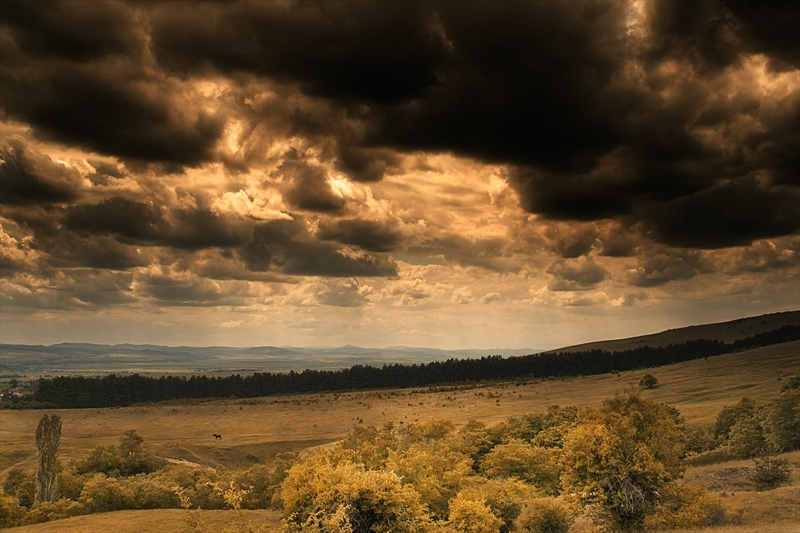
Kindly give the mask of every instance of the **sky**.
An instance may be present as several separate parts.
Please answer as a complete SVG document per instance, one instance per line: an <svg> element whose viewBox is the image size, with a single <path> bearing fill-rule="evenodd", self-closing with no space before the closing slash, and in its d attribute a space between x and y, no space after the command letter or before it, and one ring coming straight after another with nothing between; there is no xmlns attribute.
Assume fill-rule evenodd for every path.
<svg viewBox="0 0 800 533"><path fill-rule="evenodd" d="M549 348L800 308L800 4L793 2L591 2L103 1L5 1L0 14L0 337L3 343L122 342L176 345L419 346L442 348Z"/></svg>

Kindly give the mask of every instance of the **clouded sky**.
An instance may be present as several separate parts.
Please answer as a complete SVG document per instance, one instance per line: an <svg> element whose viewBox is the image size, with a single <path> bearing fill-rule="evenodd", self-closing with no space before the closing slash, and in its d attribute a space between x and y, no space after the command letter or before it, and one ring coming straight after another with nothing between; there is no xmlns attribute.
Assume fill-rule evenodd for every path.
<svg viewBox="0 0 800 533"><path fill-rule="evenodd" d="M3 2L0 32L0 210L2 341L47 344L63 341L246 345L413 345L446 348L546 348L798 308L800 302L800 5L795 2L281 2L7 1Z"/></svg>

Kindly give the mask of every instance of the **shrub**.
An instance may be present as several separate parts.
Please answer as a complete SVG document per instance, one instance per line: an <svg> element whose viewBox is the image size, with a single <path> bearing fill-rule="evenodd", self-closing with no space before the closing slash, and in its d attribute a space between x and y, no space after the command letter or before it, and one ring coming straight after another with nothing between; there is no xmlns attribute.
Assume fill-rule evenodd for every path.
<svg viewBox="0 0 800 533"><path fill-rule="evenodd" d="M18 525L25 513L25 509L19 505L18 500L4 491L3 488L0 488L0 528L6 528Z"/></svg>
<svg viewBox="0 0 800 533"><path fill-rule="evenodd" d="M143 438L133 430L128 430L120 439L120 444L116 446L98 447L83 461L77 465L77 472L82 473L92 472L105 474L112 477L127 476L134 476L141 473L153 472L165 466L165 461L142 449Z"/></svg>
<svg viewBox="0 0 800 533"><path fill-rule="evenodd" d="M421 502L419 494L409 485L402 485L400 478L394 472L368 470L345 459L334 462L330 454L317 454L295 465L289 470L281 488L287 531L292 533L329 532L369 533L373 532L422 533L430 523L426 506Z"/></svg>
<svg viewBox="0 0 800 533"><path fill-rule="evenodd" d="M32 509L24 518L25 524L34 524L86 514L86 510L81 503L65 498L61 498L53 502L42 502Z"/></svg>
<svg viewBox="0 0 800 533"><path fill-rule="evenodd" d="M127 480L127 484L132 494L134 507L138 509L146 509L175 508L179 506L179 501L173 487L160 480L152 479L148 475L141 474Z"/></svg>
<svg viewBox="0 0 800 533"><path fill-rule="evenodd" d="M539 498L527 502L523 508L522 512L515 523L516 530L525 533L566 533L570 529L573 519L571 511L563 501L557 498Z"/></svg>
<svg viewBox="0 0 800 533"><path fill-rule="evenodd" d="M654 389L658 383L658 379L654 376L648 373L643 376L639 382L639 385L644 387L648 389Z"/></svg>
<svg viewBox="0 0 800 533"><path fill-rule="evenodd" d="M2 487L6 494L15 498L20 506L27 508L33 507L36 487L34 475L15 466L9 470Z"/></svg>
<svg viewBox="0 0 800 533"><path fill-rule="evenodd" d="M731 452L735 457L748 458L761 454L768 450L769 444L766 439L764 429L762 423L765 417L765 412L759 408L751 417L738 419L731 429L728 435L728 442Z"/></svg>
<svg viewBox="0 0 800 533"><path fill-rule="evenodd" d="M225 482L217 471L208 467L193 467L182 465L175 465L148 475L147 478L152 482L157 482L164 486L171 487L173 491L177 488L181 489L191 503L204 509L225 509L225 503L221 495L213 488L215 483Z"/></svg>
<svg viewBox="0 0 800 533"><path fill-rule="evenodd" d="M755 414L755 403L751 399L744 397L735 406L726 406L718 413L714 430L714 436L721 441L726 440L733 426L740 420L748 419Z"/></svg>
<svg viewBox="0 0 800 533"><path fill-rule="evenodd" d="M719 499L711 494L704 486L677 482L666 486L660 491L661 501L653 512L645 521L645 526L649 529L690 529L713 526L719 526L726 523L725 511Z"/></svg>
<svg viewBox="0 0 800 533"><path fill-rule="evenodd" d="M734 459L734 456L729 447L725 446L721 446L714 449L699 453L689 454L686 459L686 463L691 466L702 466L724 462Z"/></svg>
<svg viewBox="0 0 800 533"><path fill-rule="evenodd" d="M550 494L556 494L558 490L559 471L557 463L552 460L554 455L550 450L529 444L513 437L508 443L495 446L482 460L481 466L487 477L494 477L499 478L514 477L538 487Z"/></svg>
<svg viewBox="0 0 800 533"><path fill-rule="evenodd" d="M503 520L494 513L489 505L484 501L480 499L473 499L460 494L449 502L450 513L448 524L456 531L460 533L497 533L503 524Z"/></svg>
<svg viewBox="0 0 800 533"><path fill-rule="evenodd" d="M768 455L754 459L754 472L751 478L759 491L770 490L774 489L784 484L788 483L790 476L790 471L787 460Z"/></svg>
<svg viewBox="0 0 800 533"><path fill-rule="evenodd" d="M800 376L792 376L782 387L780 392L784 392L790 390L796 390L800 389Z"/></svg>
<svg viewBox="0 0 800 533"><path fill-rule="evenodd" d="M134 507L134 494L128 487L122 484L115 478L109 478L102 474L97 474L86 482L81 493L80 501L90 513L105 512L126 509L130 509Z"/></svg>
<svg viewBox="0 0 800 533"><path fill-rule="evenodd" d="M800 389L792 388L786 390L776 399L771 402L765 409L765 414L762 424L766 441L775 451L789 451L800 448Z"/></svg>
<svg viewBox="0 0 800 533"><path fill-rule="evenodd" d="M521 513L523 502L527 501L540 495L536 488L516 478L496 479L476 478L458 494L462 499L473 500L484 502L501 521L501 525L497 531L501 533L506 533L512 530L513 523Z"/></svg>

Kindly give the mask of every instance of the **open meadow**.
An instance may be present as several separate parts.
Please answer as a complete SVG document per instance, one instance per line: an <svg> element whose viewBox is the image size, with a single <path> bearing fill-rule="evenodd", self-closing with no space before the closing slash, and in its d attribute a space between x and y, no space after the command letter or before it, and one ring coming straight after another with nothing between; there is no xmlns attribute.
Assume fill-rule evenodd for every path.
<svg viewBox="0 0 800 533"><path fill-rule="evenodd" d="M445 419L460 425L473 419L491 425L516 416L545 410L552 405L595 405L621 391L642 389L637 384L646 372L658 377L658 387L641 391L643 397L675 406L690 424L710 427L722 407L735 404L745 395L761 405L779 396L782 383L800 372L800 341L793 342L650 369L567 379L489 383L402 390L385 390L161 403L107 409L37 410L0 410L0 479L12 467L35 470L37 452L34 439L37 423L46 412L60 415L63 425L59 457L64 462L78 461L98 446L117 444L121 435L131 429L143 437L146 449L173 462L235 469L271 462L282 451L298 451L330 444L343 438L354 427L379 426ZM794 470L791 485L766 493L731 490L731 486L721 485L726 507L752 519L780 523L800 519L800 452L787 455ZM122 511L103 515L76 517L62 523L64 528L52 529L61 522L28 526L18 531L128 531L103 522L120 520L126 524L142 523L138 531L179 531L185 526L180 510L155 510L151 511ZM688 469L686 477L712 479L716 472L750 463L746 461L741 465L724 463ZM255 520L278 526L279 514L266 510L263 515L248 511ZM739 532L736 528L718 531ZM774 529L781 533L791 529Z"/></svg>

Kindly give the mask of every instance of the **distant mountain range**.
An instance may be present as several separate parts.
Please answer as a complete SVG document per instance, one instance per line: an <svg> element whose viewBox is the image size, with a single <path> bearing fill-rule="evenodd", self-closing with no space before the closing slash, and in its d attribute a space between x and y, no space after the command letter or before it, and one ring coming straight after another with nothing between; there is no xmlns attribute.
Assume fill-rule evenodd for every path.
<svg viewBox="0 0 800 533"><path fill-rule="evenodd" d="M243 348L219 346L200 347L123 344L109 345L78 343L60 343L48 346L12 344L0 344L0 374L18 373L57 374L64 373L89 374L124 373L163 373L253 371L301 371L305 369L330 370L362 365L381 366L394 363L407 364L455 359L467 359L499 354L505 356L525 355L541 351L533 349L448 350L399 346L383 348L364 348L350 345L339 347L304 347L264 346Z"/></svg>
<svg viewBox="0 0 800 533"><path fill-rule="evenodd" d="M92 375L112 373L151 373L155 374L271 371L334 370L360 365L381 366L385 364L411 364L452 359L473 359L491 355L516 356L537 353L542 350L530 349L447 350L401 346L382 348L365 348L349 345L338 347L314 347L264 346L244 348L217 346L202 347L125 344L109 345L78 343L61 343L48 346L36 345L0 344L0 375L22 374L54 375L63 373ZM569 352L596 349L611 351L624 350L645 346L658 347L699 339L719 340L727 343L777 329L785 325L800 325L800 310L745 318L726 322L686 327L643 336L581 344L552 351Z"/></svg>

